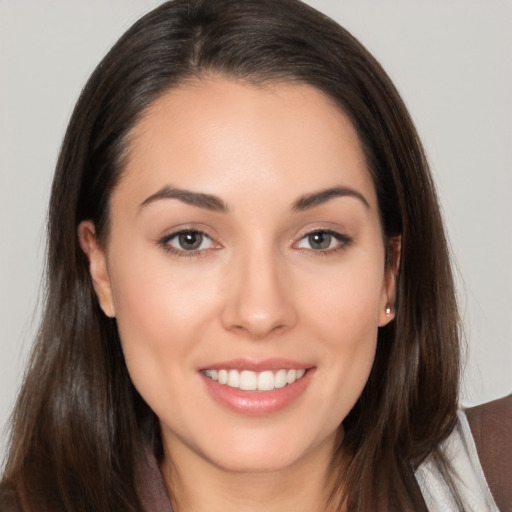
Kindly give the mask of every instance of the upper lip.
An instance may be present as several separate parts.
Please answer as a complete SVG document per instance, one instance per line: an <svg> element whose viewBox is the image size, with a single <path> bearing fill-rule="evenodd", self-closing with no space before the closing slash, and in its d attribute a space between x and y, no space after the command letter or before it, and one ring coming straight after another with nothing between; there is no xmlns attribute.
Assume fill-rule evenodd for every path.
<svg viewBox="0 0 512 512"><path fill-rule="evenodd" d="M240 371L247 370L255 372L259 372L267 370L292 369L310 369L315 365L313 365L288 359L275 358L267 359L259 359L239 358L226 361L215 363L202 367L201 370L214 369L220 370L221 369L230 370L232 369Z"/></svg>

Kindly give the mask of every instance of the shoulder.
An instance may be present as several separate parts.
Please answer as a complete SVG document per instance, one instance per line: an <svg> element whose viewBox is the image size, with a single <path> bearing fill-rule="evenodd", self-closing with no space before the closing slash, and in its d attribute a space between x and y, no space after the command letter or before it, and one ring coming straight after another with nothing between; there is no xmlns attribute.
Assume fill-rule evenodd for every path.
<svg viewBox="0 0 512 512"><path fill-rule="evenodd" d="M506 397L474 407L465 409L471 431L476 447L479 459L492 494L500 510L505 511L512 511L512 394Z"/></svg>
<svg viewBox="0 0 512 512"><path fill-rule="evenodd" d="M470 423L471 428L473 432L479 432L479 429L488 424L492 424L500 428L506 426L503 424L512 421L512 394L507 396L484 404L464 409Z"/></svg>

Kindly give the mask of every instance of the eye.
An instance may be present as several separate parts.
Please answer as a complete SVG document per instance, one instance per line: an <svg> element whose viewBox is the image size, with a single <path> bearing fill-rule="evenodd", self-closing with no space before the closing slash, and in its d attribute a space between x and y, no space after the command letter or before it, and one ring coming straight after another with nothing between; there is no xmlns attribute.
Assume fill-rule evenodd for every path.
<svg viewBox="0 0 512 512"><path fill-rule="evenodd" d="M194 230L183 230L176 233L174 233L162 239L160 243L168 250L175 252L187 252L192 253L214 248L216 245L211 238L202 232Z"/></svg>
<svg viewBox="0 0 512 512"><path fill-rule="evenodd" d="M316 251L321 252L328 252L343 248L347 246L351 243L352 239L346 236L336 232L328 230L318 230L309 233L301 238L296 245L296 248Z"/></svg>

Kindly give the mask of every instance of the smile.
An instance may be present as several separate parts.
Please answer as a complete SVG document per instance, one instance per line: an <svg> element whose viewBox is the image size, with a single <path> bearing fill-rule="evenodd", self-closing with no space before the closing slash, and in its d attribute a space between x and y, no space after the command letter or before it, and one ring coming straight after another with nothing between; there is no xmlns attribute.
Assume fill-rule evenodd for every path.
<svg viewBox="0 0 512 512"><path fill-rule="evenodd" d="M210 379L220 384L245 391L271 391L275 389L280 389L295 382L305 376L306 370L302 368L300 369L279 369L276 371L268 370L260 372L256 372L248 370L239 371L235 369L208 369L204 370L204 375Z"/></svg>

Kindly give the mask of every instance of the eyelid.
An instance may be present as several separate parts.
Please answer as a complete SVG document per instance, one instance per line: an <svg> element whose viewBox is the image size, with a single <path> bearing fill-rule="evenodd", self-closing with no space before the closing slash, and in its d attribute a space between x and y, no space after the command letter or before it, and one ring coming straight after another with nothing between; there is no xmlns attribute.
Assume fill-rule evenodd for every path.
<svg viewBox="0 0 512 512"><path fill-rule="evenodd" d="M193 226L184 226L174 230L172 232L161 237L157 240L157 244L163 248L167 252L182 257L198 257L207 255L210 251L222 248L222 245L213 237L204 230ZM216 247L209 247L205 249L190 250L180 249L170 244L169 242L182 234L186 234L187 233L192 233L201 235L209 239Z"/></svg>
<svg viewBox="0 0 512 512"><path fill-rule="evenodd" d="M292 245L293 248L303 252L313 253L316 255L329 255L329 254L344 250L350 246L354 241L352 237L334 229L330 228L315 227L308 230L300 235ZM340 243L335 247L324 249L319 249L296 247L300 242L306 238L317 233L324 233L330 235Z"/></svg>
<svg viewBox="0 0 512 512"><path fill-rule="evenodd" d="M190 226L181 226L175 229L171 232L157 239L157 245L161 246L165 251L181 257L199 257L208 255L211 251L215 251L223 248L222 244L217 241L216 237L211 236L207 231L199 227L188 225ZM316 255L327 255L345 250L353 243L354 238L336 229L318 226L314 227L302 232L291 245L292 248L301 252L312 253ZM186 233L195 233L203 236L210 240L213 246L203 249L194 249L192 250L180 249L168 243L180 235ZM338 243L335 247L320 249L297 247L301 241L316 233L324 233L333 237Z"/></svg>

